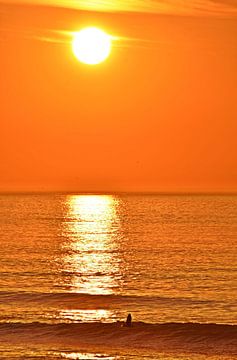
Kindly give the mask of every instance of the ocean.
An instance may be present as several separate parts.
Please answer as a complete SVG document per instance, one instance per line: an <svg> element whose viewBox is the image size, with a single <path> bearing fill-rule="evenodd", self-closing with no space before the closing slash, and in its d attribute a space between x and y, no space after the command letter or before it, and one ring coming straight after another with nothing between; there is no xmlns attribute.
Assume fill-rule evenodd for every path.
<svg viewBox="0 0 237 360"><path fill-rule="evenodd" d="M0 196L0 359L81 359L126 360L159 359L170 360L237 359L237 196L222 195L139 195L6 194ZM132 327L123 326L129 312L132 316Z"/></svg>

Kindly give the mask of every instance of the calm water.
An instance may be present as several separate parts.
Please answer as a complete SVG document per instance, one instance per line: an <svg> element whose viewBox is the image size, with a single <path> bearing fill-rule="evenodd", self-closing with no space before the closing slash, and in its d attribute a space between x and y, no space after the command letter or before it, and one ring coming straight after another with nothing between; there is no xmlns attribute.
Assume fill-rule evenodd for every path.
<svg viewBox="0 0 237 360"><path fill-rule="evenodd" d="M5 195L0 197L0 349L3 358L21 358L115 359L138 359L148 357L152 359L203 359L208 357L215 359L237 359L237 326L225 326L237 324L237 196L150 196L24 195ZM128 312L132 313L135 323L129 334L116 322L124 319ZM212 334L218 334L219 344L214 346Z"/></svg>

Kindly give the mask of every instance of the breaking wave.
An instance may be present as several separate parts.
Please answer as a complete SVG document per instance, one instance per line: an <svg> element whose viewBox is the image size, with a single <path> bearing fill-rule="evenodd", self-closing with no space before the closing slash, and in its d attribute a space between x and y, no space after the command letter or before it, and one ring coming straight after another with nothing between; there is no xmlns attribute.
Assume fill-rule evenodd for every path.
<svg viewBox="0 0 237 360"><path fill-rule="evenodd" d="M20 341L49 343L80 344L94 346L133 348L145 348L161 350L166 349L172 349L185 351L200 352L219 354L237 354L237 325L204 324L194 323L175 323L153 324L138 322L134 322L132 328L124 327L122 322L108 323L76 323L45 324L44 323L0 323L0 339L9 342Z"/></svg>

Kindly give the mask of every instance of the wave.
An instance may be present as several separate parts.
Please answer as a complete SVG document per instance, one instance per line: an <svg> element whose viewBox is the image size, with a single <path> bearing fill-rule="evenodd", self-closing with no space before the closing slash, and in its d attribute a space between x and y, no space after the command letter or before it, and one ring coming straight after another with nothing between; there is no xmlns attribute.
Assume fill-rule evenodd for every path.
<svg viewBox="0 0 237 360"><path fill-rule="evenodd" d="M98 346L118 348L118 347L127 348L147 348L160 351L169 350L191 351L193 352L215 354L233 354L237 355L237 325L204 324L196 323L175 323L153 324L138 322L134 322L132 328L124 327L122 322L110 323L72 323L48 324L36 323L0 323L0 340L10 342L27 342L58 343L66 345L69 344L88 346Z"/></svg>
<svg viewBox="0 0 237 360"><path fill-rule="evenodd" d="M213 303L213 301L208 299L204 300L198 300L189 298L177 297L172 297L152 296L146 295L140 296L134 295L112 294L103 294L105 295L97 294L80 293L70 292L54 292L50 293L38 292L28 292L0 291L0 303L8 301L19 302L35 302L37 303L44 302L56 304L64 302L71 305L78 305L78 303L84 303L88 304L92 301L93 305L103 303L103 305L108 304L118 303L122 304L142 302L143 304L147 304L156 302L176 304L178 303L183 304L189 304L187 303L196 304Z"/></svg>

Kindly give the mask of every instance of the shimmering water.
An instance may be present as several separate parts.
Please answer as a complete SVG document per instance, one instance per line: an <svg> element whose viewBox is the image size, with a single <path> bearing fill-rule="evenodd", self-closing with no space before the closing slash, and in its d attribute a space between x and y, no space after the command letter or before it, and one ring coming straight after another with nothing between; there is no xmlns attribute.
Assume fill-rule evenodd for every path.
<svg viewBox="0 0 237 360"><path fill-rule="evenodd" d="M0 350L5 357L16 357L33 358L37 355L43 358L96 359L140 359L149 350L149 358L174 359L155 337L159 332L159 340L164 332L159 324L179 323L222 324L237 325L237 250L237 196L201 196L115 195L52 195L4 195L0 197ZM170 344L169 351L174 352L177 359L183 357L182 353L189 352L190 359L201 359L201 354L210 347L210 342L202 341L204 328L192 328L195 334L191 342L198 339L199 347L191 348L175 335L182 333L185 339L186 328L170 328L165 329L175 342ZM110 340L115 328L97 326L120 326L116 321L122 321L130 311L135 322L132 332L137 336L129 342L120 340L120 333L114 334L115 343ZM219 327L215 328L218 334L230 339L230 343L225 342L217 352L207 356L228 356L228 350L233 358L237 347L232 332L237 327ZM116 347L120 349L116 357L111 349ZM81 346L74 333L81 335L82 342ZM101 344L105 346L107 352L100 352ZM144 341L139 337L145 330ZM29 345L25 346L21 347L22 342ZM11 350L5 344L11 344ZM93 329L99 330L95 335ZM28 336L35 333L35 337Z"/></svg>

